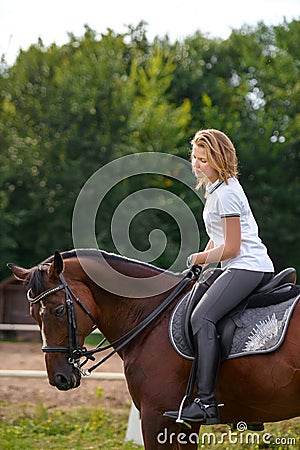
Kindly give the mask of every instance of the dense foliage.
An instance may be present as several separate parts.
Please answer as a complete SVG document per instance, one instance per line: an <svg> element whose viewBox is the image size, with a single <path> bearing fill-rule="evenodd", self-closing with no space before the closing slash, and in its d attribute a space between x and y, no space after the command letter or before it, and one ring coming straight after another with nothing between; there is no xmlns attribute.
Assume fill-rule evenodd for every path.
<svg viewBox="0 0 300 450"><path fill-rule="evenodd" d="M121 156L138 152L165 152L189 159L189 140L198 128L209 127L220 129L229 134L236 146L240 162L240 177L260 226L260 234L268 246L277 270L288 265L300 266L299 247L300 236L298 220L300 211L299 193L300 69L300 20L268 27L262 23L253 28L234 30L228 40L212 39L199 32L173 44L167 37L148 42L144 23L129 28L126 34L117 34L110 30L99 36L87 26L83 37L70 36L67 45L45 47L41 40L26 51L21 51L14 65L9 68L2 57L0 78L0 219L1 277L8 276L4 263L10 261L27 266L35 264L58 249L65 250L72 247L71 224L74 203L83 184L98 168ZM101 225L97 229L99 248L114 251L114 245L109 235L111 216L116 205L131 192L146 187L161 187L181 195L181 185L165 177L150 175L146 177L135 177L122 183L121 189L113 189L101 215ZM167 268L176 251L180 237L175 222L160 210L146 212L137 218L132 241L139 249L147 248L149 232L162 224L171 245L156 263ZM192 209L197 205L192 193L184 199ZM201 228L201 211L194 209Z"/></svg>

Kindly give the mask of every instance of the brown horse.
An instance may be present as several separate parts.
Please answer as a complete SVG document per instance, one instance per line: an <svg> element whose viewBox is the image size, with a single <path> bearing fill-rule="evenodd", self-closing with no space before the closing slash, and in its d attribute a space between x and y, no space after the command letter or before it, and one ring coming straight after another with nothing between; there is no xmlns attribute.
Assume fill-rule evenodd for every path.
<svg viewBox="0 0 300 450"><path fill-rule="evenodd" d="M66 391L80 385L80 372L67 351L75 343L70 336L70 314L67 310L67 304L73 295L77 332L77 346L83 346L86 336L92 331L93 320L109 342L114 342L145 319L171 293L163 285L179 284L183 276L122 257L94 250L75 250L51 257L38 266L28 270L14 265L9 265L17 278L29 282L29 295L31 313L40 326L44 345L46 349L45 359L50 384ZM183 431L179 425L162 416L164 411L177 409L185 391L192 363L178 355L171 345L168 334L168 326L171 312L175 303L175 299L155 320L134 339L118 351L124 363L124 369L129 391L136 406L140 409L145 450L168 449L180 449L193 450L197 448L196 435L199 431L199 424L194 424L190 430ZM284 342L277 351L265 355L249 356L227 360L221 364L217 388L217 399L225 405L220 410L222 424L243 421L250 423L272 422L291 418L300 415L300 305L298 304L293 313ZM114 279L104 266L103 260L116 271L134 279L146 279L159 275L163 293L143 298L131 298L111 293L93 281L82 267L82 260L92 267L98 275L113 285ZM192 287L192 279L180 295Z"/></svg>

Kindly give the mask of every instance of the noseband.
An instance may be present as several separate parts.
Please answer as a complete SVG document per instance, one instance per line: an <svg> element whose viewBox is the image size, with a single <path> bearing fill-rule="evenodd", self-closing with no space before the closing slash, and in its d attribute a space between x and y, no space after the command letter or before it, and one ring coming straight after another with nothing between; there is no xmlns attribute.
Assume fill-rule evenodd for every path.
<svg viewBox="0 0 300 450"><path fill-rule="evenodd" d="M92 315L80 300L73 292L68 285L62 273L59 276L61 284L53 288L49 288L33 298L31 296L31 289L28 290L27 294L27 298L31 305L38 303L45 298L61 290L65 290L65 299L67 315L68 331L68 346L43 346L42 351L46 353L51 353L55 352L66 353L68 354L68 362L76 368L80 370L81 365L79 365L80 357L86 356L87 348L79 346L78 332L76 314L74 304L75 301L90 318L95 326L95 320Z"/></svg>

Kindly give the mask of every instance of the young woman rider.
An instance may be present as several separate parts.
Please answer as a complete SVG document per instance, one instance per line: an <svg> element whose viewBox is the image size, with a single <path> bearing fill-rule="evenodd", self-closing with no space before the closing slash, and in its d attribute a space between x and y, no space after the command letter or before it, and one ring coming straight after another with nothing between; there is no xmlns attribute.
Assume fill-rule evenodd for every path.
<svg viewBox="0 0 300 450"><path fill-rule="evenodd" d="M238 172L238 163L234 146L230 139L222 132L214 129L198 130L192 141L192 151L191 155L192 169L198 180L198 189L204 184L206 191L206 202L203 213L203 217L207 233L210 239L204 251L190 255L187 263L202 265L221 262L223 272L206 292L197 305L191 317L191 322L196 352L197 366L196 385L197 389L196 396L193 402L182 410L181 418L186 421L208 424L219 423L219 416L216 398L216 382L220 360L220 349L216 329L216 325L223 316L235 307L258 286L267 282L273 276L274 268L265 246L258 235L258 227L251 210L246 196L237 178ZM178 415L178 411L169 411L163 415L176 419Z"/></svg>

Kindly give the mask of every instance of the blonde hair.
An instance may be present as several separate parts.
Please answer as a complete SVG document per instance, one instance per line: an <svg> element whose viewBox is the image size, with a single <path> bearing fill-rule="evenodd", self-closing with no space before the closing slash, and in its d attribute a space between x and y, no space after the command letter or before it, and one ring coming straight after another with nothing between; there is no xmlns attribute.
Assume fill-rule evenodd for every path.
<svg viewBox="0 0 300 450"><path fill-rule="evenodd" d="M204 149L207 160L210 166L217 171L219 180L228 184L228 178L234 177L238 177L238 162L235 148L232 142L226 134L218 130L212 129L207 129L203 130L199 130L195 135L191 142L191 144ZM196 187L198 190L203 184L207 185L207 180L203 175L203 178L198 178L198 183Z"/></svg>

